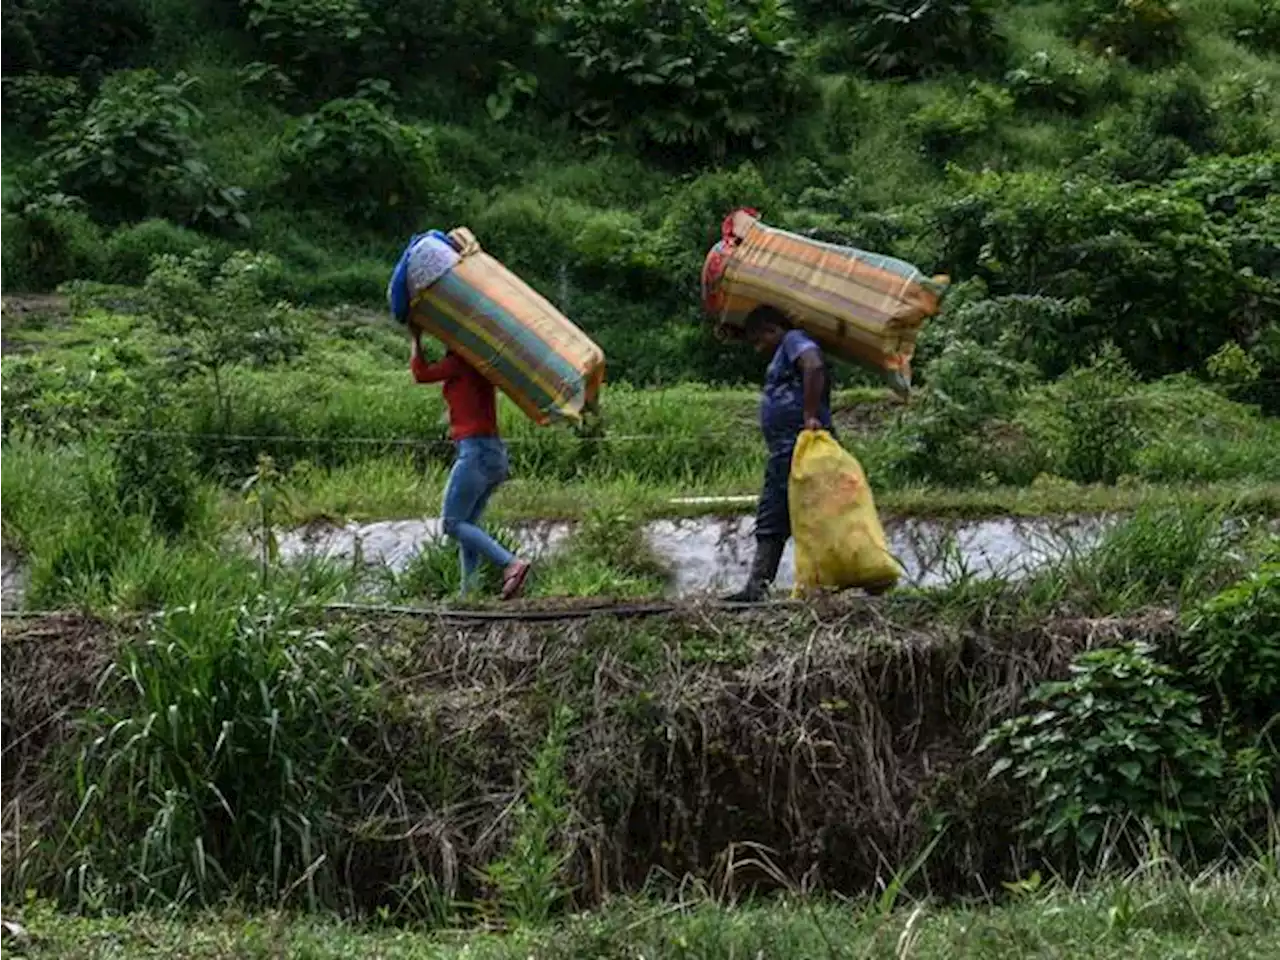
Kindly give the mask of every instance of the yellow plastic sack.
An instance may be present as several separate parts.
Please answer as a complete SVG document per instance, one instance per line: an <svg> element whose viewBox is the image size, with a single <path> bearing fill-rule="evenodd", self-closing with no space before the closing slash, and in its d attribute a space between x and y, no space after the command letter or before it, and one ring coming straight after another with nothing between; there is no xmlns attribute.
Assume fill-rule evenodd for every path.
<svg viewBox="0 0 1280 960"><path fill-rule="evenodd" d="M804 431L798 438L789 474L789 512L795 544L796 577L793 598L820 588L835 589L859 586L877 593L892 587L904 572L888 550L869 485L858 460L842 448L827 431Z"/></svg>

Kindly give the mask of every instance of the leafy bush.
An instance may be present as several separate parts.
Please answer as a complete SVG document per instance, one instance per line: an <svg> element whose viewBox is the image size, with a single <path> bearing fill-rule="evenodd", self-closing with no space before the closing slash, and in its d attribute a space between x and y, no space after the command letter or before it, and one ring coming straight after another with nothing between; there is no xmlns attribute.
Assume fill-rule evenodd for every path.
<svg viewBox="0 0 1280 960"><path fill-rule="evenodd" d="M247 221L240 209L244 191L221 184L203 160L192 133L201 116L187 95L196 81L181 74L170 81L149 70L112 74L79 122L58 125L37 165L38 174L63 192L83 199L97 216L110 221L132 220L155 215L184 222L219 225L231 222L247 227Z"/></svg>
<svg viewBox="0 0 1280 960"><path fill-rule="evenodd" d="M791 73L790 10L779 0L727 0L717 4L688 3L677 0L571 0L556 7L551 27L540 35L542 44L566 60L576 76L567 98L575 120L586 129L609 135L633 135L642 145L689 148L697 152L718 154L735 145L762 146L778 133L795 90Z"/></svg>
<svg viewBox="0 0 1280 960"><path fill-rule="evenodd" d="M1260 730L1280 709L1280 563L1265 563L1256 571L1188 613L1186 619L1187 630L1182 643L1182 654L1189 660L1193 676L1222 699L1228 710L1251 730Z"/></svg>
<svg viewBox="0 0 1280 960"><path fill-rule="evenodd" d="M22 205L15 213L4 213L3 245L4 283L9 290L46 291L69 279L98 276L102 265L102 231L83 211L83 204L62 194L47 194Z"/></svg>
<svg viewBox="0 0 1280 960"><path fill-rule="evenodd" d="M958 278L983 276L994 295L1037 294L1065 299L1088 298L1090 315L1064 333L1058 348L1062 357L1087 355L1108 340L1116 342L1134 367L1153 374L1198 367L1225 342L1257 323L1257 305L1277 290L1273 281L1236 266L1227 231L1198 201L1180 196L1176 185L1152 187L1037 174L956 174L958 191L936 211L944 245L943 270Z"/></svg>
<svg viewBox="0 0 1280 960"><path fill-rule="evenodd" d="M1260 404L1264 410L1273 415L1280 413L1280 322L1274 321L1263 329L1249 351L1250 358L1256 363L1259 374L1259 378L1250 390L1239 398Z"/></svg>
<svg viewBox="0 0 1280 960"><path fill-rule="evenodd" d="M394 116L365 99L334 100L294 123L280 141L279 152L287 201L335 208L365 225L392 228L410 227L422 224L437 172L434 151L428 138L414 127L399 123Z"/></svg>
<svg viewBox="0 0 1280 960"><path fill-rule="evenodd" d="M1061 475L1078 482L1112 484L1130 472L1143 441L1136 374L1114 345L1106 344L1088 367L1070 372L1056 386L1065 408Z"/></svg>
<svg viewBox="0 0 1280 960"><path fill-rule="evenodd" d="M1235 38L1250 47L1261 52L1273 52L1280 51L1280 0L1257 0L1253 3L1239 6L1234 9L1235 19Z"/></svg>
<svg viewBox="0 0 1280 960"><path fill-rule="evenodd" d="M255 60L237 69L236 74L237 78L244 89L267 100L279 103L285 103L294 99L297 93L298 85L284 70L275 64Z"/></svg>
<svg viewBox="0 0 1280 960"><path fill-rule="evenodd" d="M1083 113L1099 94L1105 80L1077 60L1055 56L1044 50L1037 50L1004 75L1005 85L1019 106L1062 111L1073 114Z"/></svg>
<svg viewBox="0 0 1280 960"><path fill-rule="evenodd" d="M874 75L885 77L915 77L946 69L978 70L1000 61L1005 53L1003 39L996 30L992 4L986 0L866 0L860 6L859 19L854 29L854 45L860 52L866 68Z"/></svg>
<svg viewBox="0 0 1280 960"><path fill-rule="evenodd" d="M65 76L89 69L101 71L127 66L152 42L154 31L146 0L5 0L5 32L4 71L5 75L40 70ZM12 38L8 35L12 29L17 35Z"/></svg>
<svg viewBox="0 0 1280 960"><path fill-rule="evenodd" d="M1267 149L1276 141L1275 113L1280 107L1276 89L1268 80L1246 72L1232 72L1220 78L1212 87L1209 94L1208 109L1213 119L1213 129L1209 137L1216 148L1233 157Z"/></svg>
<svg viewBox="0 0 1280 960"><path fill-rule="evenodd" d="M1150 647L1130 644L1119 648L1094 650L1080 655L1072 665L1072 679L1038 686L1021 714L989 733L978 750L996 754L991 776L1007 775L1031 794L1032 814L1022 825L1043 847L1090 856L1115 835L1110 832L1129 823L1166 833L1177 845L1193 839L1208 826L1221 799L1218 788L1226 760L1222 746L1204 729L1196 697L1174 685L1172 671L1152 658Z"/></svg>
<svg viewBox="0 0 1280 960"><path fill-rule="evenodd" d="M981 297L965 301L951 293L944 305L942 316L924 328L917 344L917 363L921 366L950 339L970 339L1011 359L1031 363L1044 374L1062 372L1073 364L1076 355L1061 348L1080 321L1089 315L1090 303L1082 296L1069 300L1037 295L1012 294L995 297Z"/></svg>
<svg viewBox="0 0 1280 960"><path fill-rule="evenodd" d="M723 218L736 207L753 207L767 213L780 205L780 199L755 165L745 162L734 168L706 172L683 182L673 191L664 205L666 211L658 232L658 240L665 259L670 265L673 282L686 289L696 290L701 268L708 250L720 237Z"/></svg>
<svg viewBox="0 0 1280 960"><path fill-rule="evenodd" d="M1181 171L1171 187L1177 196L1192 199L1201 204L1214 216L1222 218L1232 217L1255 201L1268 201L1280 188L1280 152L1271 151L1236 157L1215 156L1197 159Z"/></svg>
<svg viewBox="0 0 1280 960"><path fill-rule="evenodd" d="M999 121L1013 113L1013 99L1007 92L988 84L973 83L965 95L950 94L936 98L912 116L911 125L915 133L921 137L924 150L934 161L945 161L967 146L991 133Z"/></svg>
<svg viewBox="0 0 1280 960"><path fill-rule="evenodd" d="M1175 69L1153 78L1142 92L1134 111L1118 114L1098 124L1091 136L1097 147L1085 165L1118 179L1159 183L1170 177L1196 154L1216 148L1218 132L1221 128L1211 100L1199 78L1191 70Z"/></svg>
<svg viewBox="0 0 1280 960"><path fill-rule="evenodd" d="M113 444L118 503L127 511L147 517L152 529L168 538L176 538L189 531L200 511L199 487L194 458L183 439L164 433L167 418L157 418L153 412L156 399L153 395L143 416L129 418L130 431L116 437Z"/></svg>
<svg viewBox="0 0 1280 960"><path fill-rule="evenodd" d="M372 47L380 42L381 32L361 0L240 0L247 11L247 26L273 62L286 69L296 84L312 98L322 100L352 90L369 62Z"/></svg>
<svg viewBox="0 0 1280 960"><path fill-rule="evenodd" d="M577 256L580 271L589 277L607 281L616 279L628 290L638 293L657 289L665 274L663 261L659 254L653 234L638 217L623 211L607 211L595 215L586 220L573 238L573 246Z"/></svg>
<svg viewBox="0 0 1280 960"><path fill-rule="evenodd" d="M101 272L101 278L108 282L134 286L143 284L158 258L164 255L172 255L184 258L192 256L201 248L209 246L209 239L193 231L177 226L164 219L150 219L118 229L112 233L105 245L105 263Z"/></svg>
<svg viewBox="0 0 1280 960"><path fill-rule="evenodd" d="M66 442L94 435L101 424L119 420L144 399L145 389L136 374L141 361L136 347L126 342L116 341L98 346L78 363L69 366L59 359L34 354L6 357L4 361L3 396L3 423L5 436L28 432L54 441Z"/></svg>
<svg viewBox="0 0 1280 960"><path fill-rule="evenodd" d="M3 45L2 56L2 71L6 84L11 77L40 70L42 66L40 52L36 37L35 16L29 5L21 0L3 0L0 33Z"/></svg>
<svg viewBox="0 0 1280 960"><path fill-rule="evenodd" d="M241 250L219 265L207 249L186 258L168 254L158 257L143 289L147 313L163 333L180 338L182 346L170 356L174 376L181 377L196 373L208 375L212 382L218 414L224 425L230 419L232 397L225 373L230 366L247 362L263 365L285 362L303 350L301 319L295 309L287 304L267 302L262 291L277 263L270 257Z"/></svg>
<svg viewBox="0 0 1280 960"><path fill-rule="evenodd" d="M44 133L57 117L63 114L74 114L80 105L80 86L76 79L31 73L12 77L6 76L3 81L3 102L4 118L21 128L38 135Z"/></svg>
<svg viewBox="0 0 1280 960"><path fill-rule="evenodd" d="M1087 39L1103 51L1113 51L1137 64L1148 65L1174 60L1186 45L1186 25L1179 4L1170 0L1080 0L1071 5L1072 27L1077 38Z"/></svg>
<svg viewBox="0 0 1280 960"><path fill-rule="evenodd" d="M1242 388L1247 388L1256 382L1261 374L1261 365L1237 343L1233 341L1226 344L1206 362L1206 372L1210 380L1226 393L1231 394Z"/></svg>
<svg viewBox="0 0 1280 960"><path fill-rule="evenodd" d="M1026 388L1035 380L1035 371L1027 364L1013 361L970 340L957 340L946 344L921 372L921 381L928 389L907 409L892 435L897 452L896 469L908 480L930 481L967 486L983 478L1002 481L1028 480L1040 471L1016 447L1008 456L993 456L992 435L1008 430Z"/></svg>
<svg viewBox="0 0 1280 960"><path fill-rule="evenodd" d="M491 91L497 81L530 62L535 32L547 20L549 4L542 0L362 0L384 33L390 56L377 72L404 71L409 77L426 68L438 78L454 78L480 91Z"/></svg>

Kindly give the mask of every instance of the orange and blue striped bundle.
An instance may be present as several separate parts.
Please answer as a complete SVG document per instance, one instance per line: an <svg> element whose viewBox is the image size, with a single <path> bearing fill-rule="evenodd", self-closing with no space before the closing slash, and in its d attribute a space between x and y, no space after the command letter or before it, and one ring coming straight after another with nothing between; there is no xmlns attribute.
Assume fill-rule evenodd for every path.
<svg viewBox="0 0 1280 960"><path fill-rule="evenodd" d="M702 273L703 303L723 334L740 334L748 314L762 305L779 309L833 355L881 373L889 385L902 395L910 391L911 363L917 337L925 320L936 314L949 282L947 277L928 277L905 261L852 248L821 242L762 224L755 210L737 209L724 221L723 238L709 253Z"/></svg>
<svg viewBox="0 0 1280 960"><path fill-rule="evenodd" d="M460 227L449 234L449 240L459 253L458 263L428 287L413 292L409 322L458 354L505 394L531 419L542 426L555 422L580 423L584 412L595 408L605 375L605 358L602 349L548 301L497 260L483 251L469 230Z"/></svg>

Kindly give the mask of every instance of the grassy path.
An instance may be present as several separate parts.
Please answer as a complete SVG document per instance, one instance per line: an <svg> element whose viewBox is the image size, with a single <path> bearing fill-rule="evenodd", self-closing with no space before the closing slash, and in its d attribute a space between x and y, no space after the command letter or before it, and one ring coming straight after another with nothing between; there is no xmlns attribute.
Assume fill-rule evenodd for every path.
<svg viewBox="0 0 1280 960"><path fill-rule="evenodd" d="M1057 889L1032 894L1003 906L937 907L923 902L886 913L856 905L815 905L797 901L727 909L708 904L687 906L627 902L547 928L522 929L512 934L429 932L374 926L355 926L324 918L276 914L250 915L232 911L181 918L130 916L91 920L60 915L40 905L21 918L29 938L23 956L64 960L113 960L117 958L207 960L286 958L321 960L590 960L597 958L712 960L735 958L913 958L917 960L1021 960L1032 957L1150 960L1217 958L1260 960L1280 955L1280 891L1272 880L1223 878L1195 882L1138 880L1116 881L1082 894Z"/></svg>

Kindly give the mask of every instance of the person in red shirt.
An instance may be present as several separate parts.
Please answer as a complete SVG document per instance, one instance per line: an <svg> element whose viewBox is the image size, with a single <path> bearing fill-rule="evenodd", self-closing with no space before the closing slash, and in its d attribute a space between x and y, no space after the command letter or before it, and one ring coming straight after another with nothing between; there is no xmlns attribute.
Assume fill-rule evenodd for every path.
<svg viewBox="0 0 1280 960"><path fill-rule="evenodd" d="M492 494L509 477L509 461L506 446L500 438L497 425L495 387L459 355L448 351L440 362L430 363L423 356L420 334L412 332L411 371L417 383L442 383L457 455L447 483L443 499L442 520L445 533L459 543L462 573L462 593L469 592L481 557L503 569L503 599L511 599L522 593L531 565L512 554L477 524Z"/></svg>

